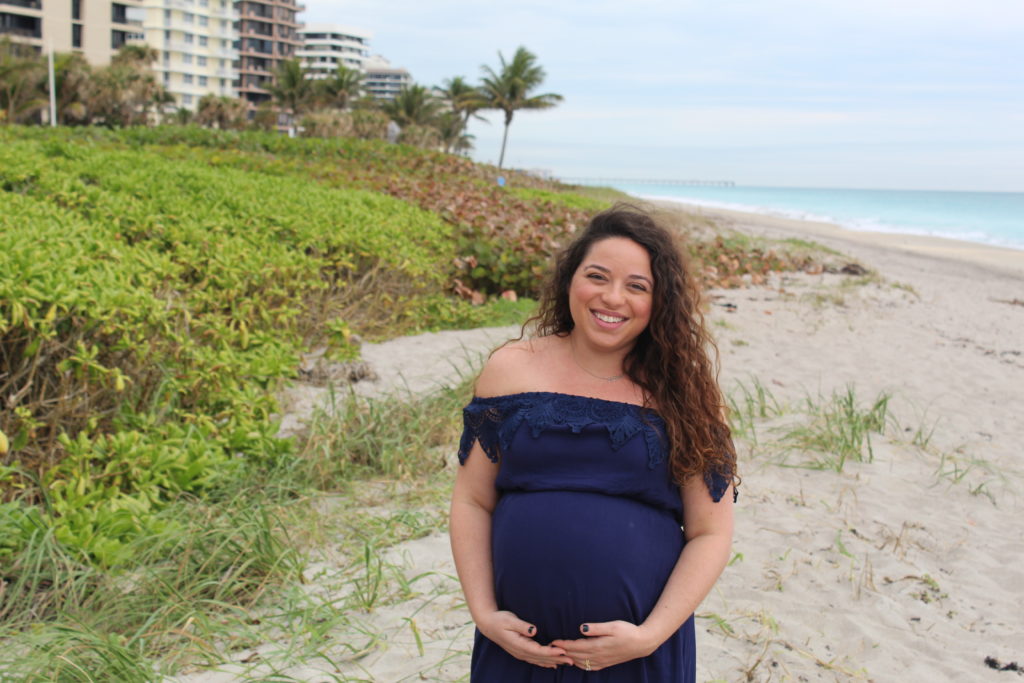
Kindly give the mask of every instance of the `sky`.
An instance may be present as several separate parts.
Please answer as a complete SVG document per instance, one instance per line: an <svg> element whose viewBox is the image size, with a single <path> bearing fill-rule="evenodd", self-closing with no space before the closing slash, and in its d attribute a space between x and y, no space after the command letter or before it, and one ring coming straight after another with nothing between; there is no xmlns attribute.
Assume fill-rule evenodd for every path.
<svg viewBox="0 0 1024 683"><path fill-rule="evenodd" d="M458 74L478 83L482 64L498 68L499 52L508 58L522 45L535 54L547 77L537 92L561 93L565 100L554 109L516 112L510 130L505 166L546 171L562 178L683 179L730 180L742 185L1024 192L1024 2L1018 0L620 0L305 0L301 21L338 23L372 31L371 50L408 70L417 83L435 86ZM489 112L486 122L471 123L475 160L497 163L503 126L501 112Z"/></svg>

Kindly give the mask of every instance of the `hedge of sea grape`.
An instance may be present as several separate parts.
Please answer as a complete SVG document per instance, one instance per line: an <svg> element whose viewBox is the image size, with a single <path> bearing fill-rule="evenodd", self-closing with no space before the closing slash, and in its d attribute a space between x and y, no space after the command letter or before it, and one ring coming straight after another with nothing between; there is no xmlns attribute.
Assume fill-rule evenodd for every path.
<svg viewBox="0 0 1024 683"><path fill-rule="evenodd" d="M340 356L348 353L349 324L340 314L359 299L359 283L372 278L387 301L378 301L378 316L401 316L421 298L442 292L451 259L449 227L435 216L391 197L356 189L332 188L294 176L271 175L167 156L159 150L97 144L65 135L49 136L17 129L0 131L0 403L0 451L0 561L40 528L54 528L59 540L104 564L118 564L125 539L152 530L155 509L182 492L203 492L243 460L285 456L291 444L274 438L272 390L295 370L300 350L325 342Z"/></svg>
<svg viewBox="0 0 1024 683"><path fill-rule="evenodd" d="M358 188L389 195L438 215L452 230L451 256L458 258L447 269L468 288L491 296L511 289L521 296L535 296L545 267L564 240L602 204L577 197L575 202L549 190L554 184L527 175L480 165L460 157L376 141L307 138L293 139L270 133L215 131L170 126L157 128L135 128L118 131L94 129L68 129L57 134L68 140L88 140L105 146L156 151L167 158L201 161L218 168L242 169L280 177L289 177L340 188ZM498 173L508 176L514 192L495 184ZM30 135L48 135L34 130L25 131Z"/></svg>

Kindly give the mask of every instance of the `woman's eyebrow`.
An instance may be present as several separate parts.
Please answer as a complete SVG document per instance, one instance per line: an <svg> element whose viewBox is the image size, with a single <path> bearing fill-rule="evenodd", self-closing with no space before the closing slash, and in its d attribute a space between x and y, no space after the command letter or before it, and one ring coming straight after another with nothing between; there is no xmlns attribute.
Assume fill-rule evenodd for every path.
<svg viewBox="0 0 1024 683"><path fill-rule="evenodd" d="M600 271L604 273L610 274L611 271L607 268L598 264L588 264L583 267L586 268L592 268ZM653 281L646 276L639 274L630 274L629 278L637 279L646 281L649 285L653 287Z"/></svg>

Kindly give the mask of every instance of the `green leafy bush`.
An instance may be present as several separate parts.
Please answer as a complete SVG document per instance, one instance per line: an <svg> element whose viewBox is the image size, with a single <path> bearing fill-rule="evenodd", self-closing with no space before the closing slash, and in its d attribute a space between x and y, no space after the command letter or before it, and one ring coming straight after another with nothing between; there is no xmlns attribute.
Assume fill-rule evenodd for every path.
<svg viewBox="0 0 1024 683"><path fill-rule="evenodd" d="M366 282L374 283L374 297L389 302L359 314L367 326L399 323L421 296L443 290L449 230L439 219L398 200L361 190L333 188L296 178L207 165L197 160L168 157L155 150L87 144L66 136L19 139L6 131L0 137L0 394L14 399L0 421L10 452L3 456L5 499L41 505L59 540L105 563L119 563L126 538L149 531L153 512L182 492L197 493L214 484L238 458L279 458L291 446L274 438L272 393L282 379L294 375L299 352L314 343L332 344L339 355L351 355L344 314L365 307Z"/></svg>

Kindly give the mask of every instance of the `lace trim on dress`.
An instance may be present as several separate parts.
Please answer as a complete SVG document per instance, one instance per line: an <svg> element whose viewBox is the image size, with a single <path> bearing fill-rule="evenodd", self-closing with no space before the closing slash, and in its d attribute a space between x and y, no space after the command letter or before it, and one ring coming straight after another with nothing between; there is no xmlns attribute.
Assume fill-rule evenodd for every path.
<svg viewBox="0 0 1024 683"><path fill-rule="evenodd" d="M721 500L729 486L731 478L723 475L717 472L709 472L704 475L704 480L713 501L717 503ZM735 503L738 499L738 490L733 488L733 502Z"/></svg>
<svg viewBox="0 0 1024 683"><path fill-rule="evenodd" d="M475 441L479 441L484 452L491 461L497 462L502 451L508 449L516 432L524 421L528 424L533 436L537 437L545 430L568 427L571 432L579 434L586 426L601 425L607 429L613 450L617 450L638 433L642 432L647 446L649 467L653 468L664 461L663 434L658 417L652 413L645 414L641 407L626 403L573 395L541 392L484 398L475 397L463 410L464 430L459 447L459 461L463 463Z"/></svg>
<svg viewBox="0 0 1024 683"><path fill-rule="evenodd" d="M586 426L601 425L607 429L613 451L617 450L639 432L643 433L648 453L648 467L652 469L665 461L665 437L661 417L632 404L589 397L549 392L528 392L517 394L484 398L476 397L463 409L464 428L460 441L458 456L460 464L464 464L475 442L479 442L487 458L497 464L501 453L509 448L516 432L525 420L535 438L547 429L567 427L574 433L580 433ZM731 478L712 472L705 475L705 481L713 500L718 503L728 488Z"/></svg>

